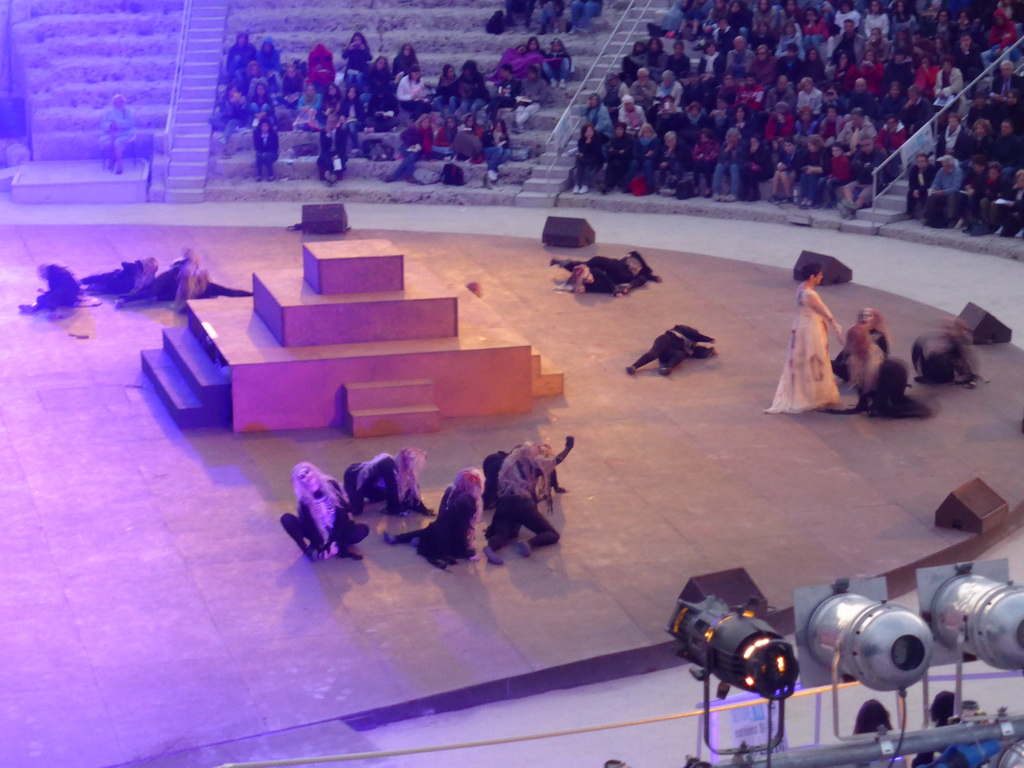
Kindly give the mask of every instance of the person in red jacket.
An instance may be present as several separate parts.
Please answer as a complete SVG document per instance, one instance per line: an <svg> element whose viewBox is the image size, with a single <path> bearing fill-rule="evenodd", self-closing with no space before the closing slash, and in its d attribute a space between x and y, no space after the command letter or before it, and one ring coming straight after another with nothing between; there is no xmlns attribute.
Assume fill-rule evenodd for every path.
<svg viewBox="0 0 1024 768"><path fill-rule="evenodd" d="M307 77L317 88L321 92L334 81L336 71L333 62L333 54L322 43L318 43L309 54L308 61L308 70Z"/></svg>
<svg viewBox="0 0 1024 768"><path fill-rule="evenodd" d="M402 150L403 158L395 171L384 179L385 182L393 182L404 178L413 183L417 183L414 176L415 166L418 161L424 157L430 157L433 146L433 138L432 121L430 115L423 115L416 123L411 125L401 133Z"/></svg>
<svg viewBox="0 0 1024 768"><path fill-rule="evenodd" d="M835 208L837 201L837 190L842 188L852 180L852 167L850 159L843 151L842 147L838 144L832 144L832 155L827 183L828 208Z"/></svg>

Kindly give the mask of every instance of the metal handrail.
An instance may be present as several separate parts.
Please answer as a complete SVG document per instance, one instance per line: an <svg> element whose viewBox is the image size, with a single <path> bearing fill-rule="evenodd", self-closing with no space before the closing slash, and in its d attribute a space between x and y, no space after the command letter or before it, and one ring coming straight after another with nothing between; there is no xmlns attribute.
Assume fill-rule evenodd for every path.
<svg viewBox="0 0 1024 768"><path fill-rule="evenodd" d="M591 80L609 49L614 47L612 40L628 25L626 21L631 12L643 5L642 11L633 19L632 24L624 39L618 43L618 51L610 64L606 64L601 79L602 84L607 81L607 75L617 66L626 47L632 47L634 40L633 35L656 0L632 0L621 14L618 21L581 82L581 86L576 92L557 122L545 145L548 151L553 151L555 156L547 167L547 171L552 171L565 148L570 142L582 120L579 109L582 98L589 98L589 91L585 95L582 85Z"/></svg>
<svg viewBox="0 0 1024 768"><path fill-rule="evenodd" d="M1010 46L973 80L961 89L954 100L942 108L933 116L901 146L900 150L894 152L872 172L872 189L878 189L879 176L882 172L894 159L901 158L907 160L904 156L904 147L918 147L923 139L930 138L932 142L927 146L934 146L935 127L939 118L947 112L955 108L959 111L967 96L977 84L985 78L1010 56L1011 52L1024 44L1024 36L1020 39ZM876 201L885 195L908 171L910 164L908 160L900 172L879 192L873 196L871 210L874 214Z"/></svg>
<svg viewBox="0 0 1024 768"><path fill-rule="evenodd" d="M172 148L173 133L176 113L180 97L181 85L184 73L184 61L193 4L193 0L184 0L182 12L182 24L176 60L168 115L165 127L165 150L168 154Z"/></svg>

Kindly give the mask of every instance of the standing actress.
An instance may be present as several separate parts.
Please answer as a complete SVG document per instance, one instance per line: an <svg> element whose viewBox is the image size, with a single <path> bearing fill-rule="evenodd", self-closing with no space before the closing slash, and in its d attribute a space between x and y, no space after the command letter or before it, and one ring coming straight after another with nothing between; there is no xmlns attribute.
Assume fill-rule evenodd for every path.
<svg viewBox="0 0 1024 768"><path fill-rule="evenodd" d="M795 413L827 407L838 403L839 395L832 371L828 347L828 326L831 325L842 343L842 329L814 289L822 281L822 268L818 262L810 262L803 266L800 275L802 281L797 292L797 310L793 325L785 366L772 404L766 413Z"/></svg>

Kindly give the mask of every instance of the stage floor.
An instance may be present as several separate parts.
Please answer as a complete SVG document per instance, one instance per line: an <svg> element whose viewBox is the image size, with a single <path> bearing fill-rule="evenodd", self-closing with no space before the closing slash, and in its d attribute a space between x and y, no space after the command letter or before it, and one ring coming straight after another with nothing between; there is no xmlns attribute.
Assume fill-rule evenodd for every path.
<svg viewBox="0 0 1024 768"><path fill-rule="evenodd" d="M1014 506L1024 497L1020 427L1024 351L1007 345L976 350L987 383L976 388L914 388L937 412L930 420L894 422L819 414L765 416L781 370L797 285L787 270L664 251L643 251L663 280L624 298L573 296L551 290L563 271L546 266L554 251L526 239L354 230L347 239L387 237L453 288L480 282L481 300L462 290L460 301L487 301L566 378L565 396L538 401L530 415L445 421L441 432L407 440L430 453L422 484L431 507L458 470L523 440L577 438L577 446L558 474L570 492L558 498L553 518L563 541L525 561L510 553L503 569L477 562L438 572L408 548L384 546L378 534L423 525L423 518L395 520L369 512L365 560L308 564L281 530L276 518L294 507L288 475L295 462L308 459L339 476L349 463L401 447L395 439L352 440L333 430L237 435L227 431L180 433L139 373L139 350L159 346L161 326L184 323L165 308L114 311L108 301L56 323L15 315L36 290L35 265L58 260L82 275L150 254L166 265L187 245L203 252L216 282L246 286L250 272L300 264L300 235L283 231L193 227L0 227L0 294L8 335L3 349L0 456L5 513L0 519L4 667L0 683L10 693L0 734L0 763L21 766L101 766L309 723L605 654L661 643L674 599L689 576L742 565L777 607L789 606L791 588L847 576L876 574L944 548L966 534L933 529L933 511L951 489L979 475ZM887 314L895 355L907 359L912 338L936 324L941 312L891 294L850 284L821 289L821 295L845 327L866 304ZM667 379L651 368L630 379L622 370L665 329L682 321L718 338L719 357L686 363ZM623 255L629 245L557 253Z"/></svg>

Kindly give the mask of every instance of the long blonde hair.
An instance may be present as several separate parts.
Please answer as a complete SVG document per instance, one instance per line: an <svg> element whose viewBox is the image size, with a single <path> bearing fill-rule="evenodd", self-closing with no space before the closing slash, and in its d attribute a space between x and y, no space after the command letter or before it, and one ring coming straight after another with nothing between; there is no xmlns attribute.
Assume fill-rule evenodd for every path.
<svg viewBox="0 0 1024 768"><path fill-rule="evenodd" d="M193 249L189 248L184 251L184 262L179 272L177 293L175 300L176 307L181 309L188 300L200 297L207 289L209 285L209 276L207 271L202 268L199 255Z"/></svg>
<svg viewBox="0 0 1024 768"><path fill-rule="evenodd" d="M336 506L346 507L348 503L347 496L336 479L325 473L317 466L309 462L300 462L292 469L291 480L296 500L309 506L313 504L313 498L303 478L310 475L318 479L320 489L334 501Z"/></svg>
<svg viewBox="0 0 1024 768"><path fill-rule="evenodd" d="M148 257L141 260L142 269L137 276L133 287L132 292L138 291L152 283L158 271L158 260L152 257Z"/></svg>
<svg viewBox="0 0 1024 768"><path fill-rule="evenodd" d="M536 500L546 498L549 494L549 475L556 465L554 452L550 445L528 441L513 449L505 459L499 472L498 481L500 495L520 495Z"/></svg>

